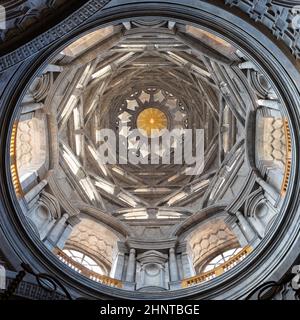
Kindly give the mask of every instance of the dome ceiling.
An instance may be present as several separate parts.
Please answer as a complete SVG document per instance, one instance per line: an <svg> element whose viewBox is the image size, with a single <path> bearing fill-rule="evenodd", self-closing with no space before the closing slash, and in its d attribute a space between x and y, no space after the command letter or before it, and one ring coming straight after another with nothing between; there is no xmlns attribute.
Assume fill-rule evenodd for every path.
<svg viewBox="0 0 300 320"><path fill-rule="evenodd" d="M32 228L49 249L70 263L70 252L81 252L100 264L106 275L126 283L135 283L134 290L147 290L151 283L152 272L165 280L158 285L158 277L153 282L157 290L170 289L175 282L195 276L195 272L206 270L206 264L224 251L238 252L240 261L258 245L270 228L283 202L288 184L291 165L290 129L275 88L256 63L252 62L239 50L219 36L187 24L147 17L115 24L86 34L61 51L32 82L22 102L20 116L14 127L11 150L13 180L19 201ZM164 144L165 132L172 133L169 146ZM185 148L196 157L186 158ZM216 276L218 272L204 277L205 281ZM69 256L65 257L61 249L68 249ZM196 141L198 129L203 140ZM201 171L195 169L200 159ZM203 148L201 153L196 153L200 144ZM185 135L190 130L192 136Z"/></svg>
<svg viewBox="0 0 300 320"><path fill-rule="evenodd" d="M200 194L205 192L209 180L218 169L224 155L219 153L218 145L220 101L222 94L219 88L223 79L217 79L214 73L213 66L220 63L220 67L230 70L230 64L239 60L233 47L219 38L199 29L189 26L174 25L170 22L145 19L102 29L82 38L64 50L64 56L55 62L69 70L67 77L78 79L69 93L69 101L61 101L58 109L59 135L62 147L68 149L69 157L75 157L86 177L85 185L90 185L88 201L99 206L104 210L108 207L117 211L123 207L140 207L173 206L180 207L182 201L188 202L193 186L203 183L203 187L198 190ZM157 129L156 136L163 129L183 131L185 129L204 129L205 168L201 175L188 176L189 165L172 163L168 165L160 164L144 164L151 152L147 143L142 139L131 137L133 129L144 129L149 136L151 128ZM128 152L136 152L141 164L121 164L102 166L96 153L101 143L100 129L115 130L118 136L128 138ZM233 122L231 147L227 146L226 154L243 133L244 111L242 105L236 116L231 114ZM158 149L156 155L162 158L164 150ZM170 150L173 155L176 142L175 140ZM61 162L66 162L67 157L62 157ZM62 90L65 83L61 82Z"/></svg>

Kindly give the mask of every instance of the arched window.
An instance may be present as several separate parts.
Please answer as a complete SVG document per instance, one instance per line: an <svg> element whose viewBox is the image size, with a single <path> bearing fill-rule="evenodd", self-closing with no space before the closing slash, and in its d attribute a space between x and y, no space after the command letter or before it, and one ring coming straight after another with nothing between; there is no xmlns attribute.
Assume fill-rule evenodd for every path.
<svg viewBox="0 0 300 320"><path fill-rule="evenodd" d="M104 275L105 273L102 267L94 260L85 254L81 252L74 250L65 249L63 252L76 262L80 263L81 264L88 269L99 274Z"/></svg>
<svg viewBox="0 0 300 320"><path fill-rule="evenodd" d="M203 271L203 272L207 272L216 268L226 262L231 258L237 254L243 249L241 248L235 248L237 249L232 249L224 252L220 254L211 260L205 267Z"/></svg>

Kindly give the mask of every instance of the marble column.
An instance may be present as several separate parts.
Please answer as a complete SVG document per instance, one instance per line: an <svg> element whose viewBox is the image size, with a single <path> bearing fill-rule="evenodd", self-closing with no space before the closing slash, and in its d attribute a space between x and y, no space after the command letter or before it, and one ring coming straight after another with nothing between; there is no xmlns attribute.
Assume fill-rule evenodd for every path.
<svg viewBox="0 0 300 320"><path fill-rule="evenodd" d="M58 249L63 249L73 230L73 228L81 222L80 218L76 215L69 216L67 213L66 215L68 218L64 225L64 227L63 231L56 244L56 247L60 248Z"/></svg>
<svg viewBox="0 0 300 320"><path fill-rule="evenodd" d="M182 259L181 254L178 254L176 258L177 258L178 271L179 279L179 280L184 279L183 270L182 263Z"/></svg>
<svg viewBox="0 0 300 320"><path fill-rule="evenodd" d="M279 196L279 192L273 187L268 183L266 181L259 177L256 177L256 180L257 182L263 189L273 200L272 202L277 200ZM272 204L274 204L273 202Z"/></svg>
<svg viewBox="0 0 300 320"><path fill-rule="evenodd" d="M229 228L236 236L239 242L241 247L244 247L248 245L248 241L243 232L240 225L238 223L237 218L234 214L234 216L231 215L225 218L225 222L226 224Z"/></svg>
<svg viewBox="0 0 300 320"><path fill-rule="evenodd" d="M66 223L69 217L69 216L66 212L56 223L48 235L45 241L46 246L51 249L52 249L57 246L58 242L60 245L61 248L61 239L64 235L65 229L69 229L67 230L70 231L67 224Z"/></svg>
<svg viewBox="0 0 300 320"><path fill-rule="evenodd" d="M195 275L195 273L192 266L189 255L187 252L182 252L181 257L182 262L183 272L184 279L189 278Z"/></svg>
<svg viewBox="0 0 300 320"><path fill-rule="evenodd" d="M113 261L110 273L110 277L120 280L125 280L124 278L125 276L123 270L124 272L125 260L125 252L127 252L127 249L124 243L122 242L117 242L117 245L115 249L114 248Z"/></svg>
<svg viewBox="0 0 300 320"><path fill-rule="evenodd" d="M165 270L163 266L161 265L159 266L160 272L160 285L163 287L165 287Z"/></svg>
<svg viewBox="0 0 300 320"><path fill-rule="evenodd" d="M72 233L73 227L69 224L68 224L63 231L57 242L56 247L62 250L64 248L65 244L69 238L70 234Z"/></svg>
<svg viewBox="0 0 300 320"><path fill-rule="evenodd" d="M174 282L179 280L178 272L178 268L176 259L175 250L176 249L172 248L169 251L169 259L170 277L171 281Z"/></svg>
<svg viewBox="0 0 300 320"><path fill-rule="evenodd" d="M125 256L124 253L120 252L119 251L115 258L114 265L114 271L115 272L111 273L111 277L120 280L122 280L123 270L125 260Z"/></svg>
<svg viewBox="0 0 300 320"><path fill-rule="evenodd" d="M55 220L54 219L52 220L45 226L40 230L39 229L40 238L43 242L45 240L49 232L53 227L55 223Z"/></svg>
<svg viewBox="0 0 300 320"><path fill-rule="evenodd" d="M244 235L248 241L249 242L258 237L256 233L252 227L249 222L246 218L241 212L237 212L236 215L239 221L240 226Z"/></svg>
<svg viewBox="0 0 300 320"><path fill-rule="evenodd" d="M135 281L135 277L136 261L136 250L134 249L130 249L128 264L127 266L126 279L127 282L133 282Z"/></svg>

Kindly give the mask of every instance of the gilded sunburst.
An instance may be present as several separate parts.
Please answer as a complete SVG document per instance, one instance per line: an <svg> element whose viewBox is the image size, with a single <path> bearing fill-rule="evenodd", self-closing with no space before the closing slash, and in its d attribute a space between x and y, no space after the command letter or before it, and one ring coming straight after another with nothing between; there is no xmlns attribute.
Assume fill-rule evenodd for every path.
<svg viewBox="0 0 300 320"><path fill-rule="evenodd" d="M151 133L155 135L159 134L160 131L167 128L167 123L168 123L166 115L161 111L157 108L148 108L146 109L140 113L137 119L137 128L140 130L144 130L150 138L151 134Z"/></svg>

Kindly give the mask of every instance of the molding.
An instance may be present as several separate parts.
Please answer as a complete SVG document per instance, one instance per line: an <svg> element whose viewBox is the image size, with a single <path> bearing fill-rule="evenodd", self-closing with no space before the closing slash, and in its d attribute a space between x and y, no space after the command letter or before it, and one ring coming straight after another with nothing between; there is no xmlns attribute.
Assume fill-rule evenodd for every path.
<svg viewBox="0 0 300 320"><path fill-rule="evenodd" d="M13 66L38 53L44 49L52 45L55 41L59 41L59 39L66 36L82 25L90 18L96 13L100 11L111 0L90 0L90 1L57 25L14 51L4 56L0 57L0 72Z"/></svg>
<svg viewBox="0 0 300 320"><path fill-rule="evenodd" d="M227 215L229 214L225 211L226 205L223 205L218 204L211 206L201 210L201 211L195 214L184 221L179 225L176 225L172 233L174 235L181 238L185 236L187 234L185 233L190 233L195 229L203 222L205 221L205 222L215 218L221 215Z"/></svg>
<svg viewBox="0 0 300 320"><path fill-rule="evenodd" d="M165 240L159 240L159 242L151 241L145 241L132 238L130 238L126 240L126 242L129 248L132 248L144 250L158 250L174 248L177 242L177 240L176 238Z"/></svg>
<svg viewBox="0 0 300 320"><path fill-rule="evenodd" d="M83 217L83 215L86 215L90 217L95 218L100 222L107 226L112 230L118 232L121 237L125 238L132 232L128 226L124 223L118 219L109 214L102 212L101 210L91 206L82 202L77 202L76 205L75 203L76 207L80 212L80 217Z"/></svg>
<svg viewBox="0 0 300 320"><path fill-rule="evenodd" d="M285 1L253 0L225 0L225 4L236 7L240 9L256 22L262 23L266 27L269 29L276 38L282 40L296 58L300 58L300 37L299 30L292 29L290 21L296 16L296 12L292 12L291 8L295 6L299 6L299 1ZM266 6L267 3L271 5Z"/></svg>

